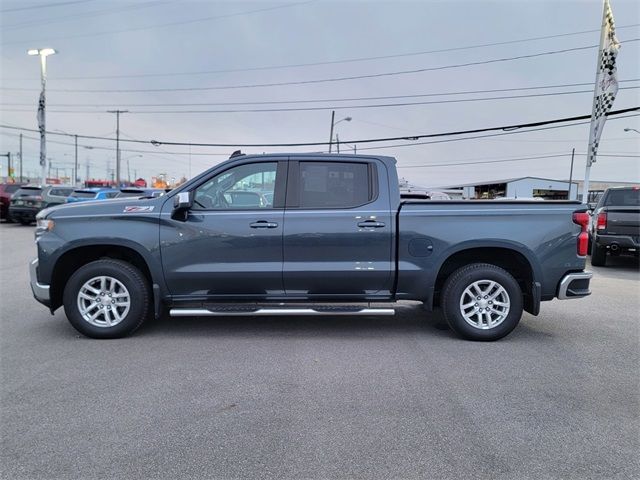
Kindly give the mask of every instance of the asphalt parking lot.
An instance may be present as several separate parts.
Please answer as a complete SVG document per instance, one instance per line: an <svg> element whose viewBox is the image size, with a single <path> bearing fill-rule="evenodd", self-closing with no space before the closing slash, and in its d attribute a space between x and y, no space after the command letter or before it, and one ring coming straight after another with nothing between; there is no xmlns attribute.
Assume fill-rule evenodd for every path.
<svg viewBox="0 0 640 480"><path fill-rule="evenodd" d="M0 223L0 347L2 447L0 451L2 479L187 478L518 478L638 478L640 474L640 338L640 277L637 259L619 257L604 268L594 268L593 295L581 301L546 302L539 317L526 316L509 337L493 344L461 341L450 332L435 328L417 305L404 304L396 317L162 319L143 326L131 339L97 341L78 336L59 309L54 316L31 298L27 263L34 255L33 228Z"/></svg>

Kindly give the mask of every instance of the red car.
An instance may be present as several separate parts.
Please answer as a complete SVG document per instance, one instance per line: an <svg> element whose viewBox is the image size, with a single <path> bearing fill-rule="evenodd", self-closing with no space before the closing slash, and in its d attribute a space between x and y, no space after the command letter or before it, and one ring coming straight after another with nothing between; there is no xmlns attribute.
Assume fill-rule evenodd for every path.
<svg viewBox="0 0 640 480"><path fill-rule="evenodd" d="M8 222L12 221L9 215L9 210L10 200L12 196L24 183L0 183L0 219L6 220Z"/></svg>

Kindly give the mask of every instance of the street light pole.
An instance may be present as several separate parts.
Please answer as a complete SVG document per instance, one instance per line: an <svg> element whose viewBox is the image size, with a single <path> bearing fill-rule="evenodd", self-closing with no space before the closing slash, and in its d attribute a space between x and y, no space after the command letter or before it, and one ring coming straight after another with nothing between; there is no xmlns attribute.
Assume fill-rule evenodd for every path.
<svg viewBox="0 0 640 480"><path fill-rule="evenodd" d="M18 181L22 182L23 174L23 135L24 134L20 133L19 144L20 154L19 152L20 158L20 165L19 174L20 180Z"/></svg>
<svg viewBox="0 0 640 480"><path fill-rule="evenodd" d="M329 148L329 152L330 154L332 150L333 136L334 126L341 122L344 121L350 122L352 119L352 117L347 116L335 122L335 112L336 111L332 110L331 120L330 137Z"/></svg>
<svg viewBox="0 0 640 480"><path fill-rule="evenodd" d="M31 49L27 51L28 55L33 56L37 55L40 57L41 75L41 91L38 106L38 124L40 135L40 154L41 180L43 186L46 182L47 161L46 154L46 120L45 107L46 103L45 99L46 83L46 60L49 55L57 54L57 51L51 48L44 48L42 49Z"/></svg>
<svg viewBox="0 0 640 480"><path fill-rule="evenodd" d="M74 170L74 181L73 183L77 188L78 184L78 135L74 135L75 145L75 149Z"/></svg>

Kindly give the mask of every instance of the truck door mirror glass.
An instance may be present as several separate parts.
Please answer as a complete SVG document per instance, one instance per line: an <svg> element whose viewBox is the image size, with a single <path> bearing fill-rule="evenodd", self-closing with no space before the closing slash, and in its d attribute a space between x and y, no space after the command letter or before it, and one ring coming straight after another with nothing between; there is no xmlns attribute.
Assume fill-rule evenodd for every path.
<svg viewBox="0 0 640 480"><path fill-rule="evenodd" d="M192 206L193 200L192 192L179 192L174 198L174 208L172 214L172 218L176 220L180 220L184 221L187 219L189 210Z"/></svg>
<svg viewBox="0 0 640 480"><path fill-rule="evenodd" d="M192 205L191 196L190 192L179 192L174 199L174 209L179 209L181 210L185 209L189 209Z"/></svg>

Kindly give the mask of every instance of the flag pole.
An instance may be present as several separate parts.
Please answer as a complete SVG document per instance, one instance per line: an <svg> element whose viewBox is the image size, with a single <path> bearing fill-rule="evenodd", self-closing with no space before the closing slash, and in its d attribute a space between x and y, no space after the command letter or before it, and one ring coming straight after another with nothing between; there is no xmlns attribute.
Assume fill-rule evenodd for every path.
<svg viewBox="0 0 640 480"><path fill-rule="evenodd" d="M591 165L595 162L596 152L591 150L594 140L594 129L592 126L595 119L598 91L597 85L599 79L601 55L604 46L606 22L607 0L603 0L603 10L601 26L601 31L599 47L596 62L596 67L594 91L592 106L592 114L590 131L587 152L587 157L584 180L583 184L582 203L586 204L588 200L588 196L590 179Z"/></svg>

